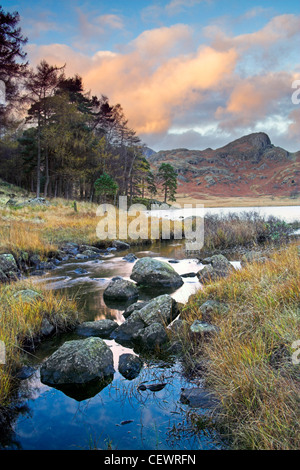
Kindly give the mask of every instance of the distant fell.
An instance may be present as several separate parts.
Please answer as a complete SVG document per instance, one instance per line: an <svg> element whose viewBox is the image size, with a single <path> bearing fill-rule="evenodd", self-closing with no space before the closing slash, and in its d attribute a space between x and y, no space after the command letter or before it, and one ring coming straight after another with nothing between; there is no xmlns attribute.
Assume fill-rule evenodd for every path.
<svg viewBox="0 0 300 470"><path fill-rule="evenodd" d="M211 196L261 196L266 195L295 197L300 191L300 152L291 153L280 147L274 146L266 133L260 132L250 134L237 139L222 147L214 150L209 148L204 150L177 149L157 152L150 155L148 159L152 167L158 169L162 162L168 162L175 168L178 174L178 192L194 197L204 198Z"/></svg>

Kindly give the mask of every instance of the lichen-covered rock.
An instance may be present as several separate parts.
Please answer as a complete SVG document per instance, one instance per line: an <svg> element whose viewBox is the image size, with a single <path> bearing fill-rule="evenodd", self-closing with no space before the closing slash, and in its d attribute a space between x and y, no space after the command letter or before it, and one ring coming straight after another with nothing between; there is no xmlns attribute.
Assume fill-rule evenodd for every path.
<svg viewBox="0 0 300 470"><path fill-rule="evenodd" d="M170 264L149 257L145 257L138 260L134 265L132 273L130 277L140 285L147 287L171 288L175 288L179 287L184 283L181 277L174 269Z"/></svg>
<svg viewBox="0 0 300 470"><path fill-rule="evenodd" d="M162 324L157 322L158 323L153 323L146 327L142 329L136 334L134 336L134 342L140 346L143 349L151 350L160 349L168 342L168 337L164 327Z"/></svg>
<svg viewBox="0 0 300 470"><path fill-rule="evenodd" d="M145 324L147 327L153 323L160 323L166 326L172 322L179 314L177 303L170 295L166 294L157 297L152 300L145 306L136 313L136 314Z"/></svg>
<svg viewBox="0 0 300 470"><path fill-rule="evenodd" d="M141 338L144 333L143 330L155 323L156 324L160 324L163 328L172 322L179 314L177 303L170 295L166 294L155 298L147 303L145 306L138 310L134 310L131 314L112 334L113 338L120 342L141 342ZM148 330L148 337L146 333L145 338L150 337L150 331L152 336L152 330ZM154 331L158 331L157 327ZM159 331L162 332L161 327Z"/></svg>
<svg viewBox="0 0 300 470"><path fill-rule="evenodd" d="M101 320L85 322L77 327L77 333L82 336L86 336L88 337L92 336L104 338L109 338L111 334L119 325L114 321L109 319L103 319Z"/></svg>
<svg viewBox="0 0 300 470"><path fill-rule="evenodd" d="M30 289L24 289L15 293L14 296L15 298L19 298L24 302L32 302L43 299L43 296L39 293Z"/></svg>
<svg viewBox="0 0 300 470"><path fill-rule="evenodd" d="M220 314L224 314L228 312L228 307L226 304L219 302L215 300L207 300L206 302L201 305L199 309L201 313L202 319L202 321L206 322L210 322L213 314L217 313Z"/></svg>
<svg viewBox="0 0 300 470"><path fill-rule="evenodd" d="M142 370L143 363L138 356L136 356L132 354L122 354L119 358L119 363L118 367L119 371L123 376L125 378L129 380L131 380L135 378L139 375L141 368Z"/></svg>
<svg viewBox="0 0 300 470"><path fill-rule="evenodd" d="M8 281L9 280L8 278L1 268L0 269L0 282L2 282L3 283Z"/></svg>
<svg viewBox="0 0 300 470"><path fill-rule="evenodd" d="M191 326L190 329L192 333L197 334L205 335L210 334L214 334L219 332L219 328L214 325L199 321L200 320L195 320Z"/></svg>
<svg viewBox="0 0 300 470"><path fill-rule="evenodd" d="M113 299L124 300L128 300L139 297L139 292L137 287L134 283L124 279L116 279L112 280L106 288L103 294L105 298Z"/></svg>
<svg viewBox="0 0 300 470"><path fill-rule="evenodd" d="M144 301L142 302L136 302L132 304L128 307L126 309L123 313L123 317L126 318L128 318L135 310L139 310L148 304L150 302Z"/></svg>
<svg viewBox="0 0 300 470"><path fill-rule="evenodd" d="M112 352L102 339L93 337L82 340L75 340L66 342L45 361L41 368L41 378L42 382L48 385L83 384L96 380L102 380L114 373L113 362L113 356Z"/></svg>
<svg viewBox="0 0 300 470"><path fill-rule="evenodd" d="M20 272L15 259L13 255L11 254L1 254L0 257L0 269L8 279L15 279L19 276ZM4 279L5 282L5 278L0 272L0 276Z"/></svg>
<svg viewBox="0 0 300 470"><path fill-rule="evenodd" d="M234 268L224 255L218 254L220 255L213 255L213 256L202 261L209 263L210 264L205 265L203 269L198 272L197 275L201 283L206 283L212 281L214 281L227 276L233 272L234 272Z"/></svg>

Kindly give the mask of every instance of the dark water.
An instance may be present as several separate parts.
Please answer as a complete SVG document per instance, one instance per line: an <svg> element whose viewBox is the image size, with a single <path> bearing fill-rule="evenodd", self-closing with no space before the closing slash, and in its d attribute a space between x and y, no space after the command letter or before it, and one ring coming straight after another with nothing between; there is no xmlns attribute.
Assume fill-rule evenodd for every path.
<svg viewBox="0 0 300 470"><path fill-rule="evenodd" d="M223 448L215 433L206 431L195 434L191 424L191 414L203 415L208 411L204 409L193 409L188 405L180 402L181 388L204 386L200 378L194 384L183 377L181 362L173 356L165 359L141 357L144 362L144 367L137 378L130 381L125 379L118 371L118 359L121 353L133 351L118 344L112 340L105 341L114 353L115 373L112 381L102 389L91 390L89 398L79 401L60 391L42 384L40 380L39 367L42 361L56 350L65 340L80 339L74 332L46 340L33 356L28 357L29 364L37 369L33 376L21 382L20 413L16 415L13 431L1 444L2 448L41 449L88 449L93 448L104 449L111 448L121 450L149 449L154 450L216 449ZM46 276L49 288L62 290L77 296L84 309L86 320L109 318L121 323L125 320L122 315L124 305L105 305L103 298L103 291L112 277L120 275L129 280L133 265L122 259L126 252L119 253L113 252L111 258L104 261L68 262L62 264ZM153 245L148 249L135 248L130 250L138 257L151 256L164 260L176 259L180 262L172 265L179 274L198 271L200 266L197 260L192 258L188 259L183 244L175 243ZM192 293L201 287L196 277L184 278L184 286L170 294L179 302L184 303ZM143 383L166 383L166 387L157 392L139 391L137 386ZM157 292L148 292L140 297L147 299L157 296ZM74 272L79 267L86 269L89 273L81 275Z"/></svg>

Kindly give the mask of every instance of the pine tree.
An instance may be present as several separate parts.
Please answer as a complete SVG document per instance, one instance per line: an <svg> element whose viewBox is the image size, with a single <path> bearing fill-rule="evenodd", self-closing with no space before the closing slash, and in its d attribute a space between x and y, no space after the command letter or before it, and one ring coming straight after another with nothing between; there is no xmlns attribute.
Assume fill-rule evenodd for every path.
<svg viewBox="0 0 300 470"><path fill-rule="evenodd" d="M176 172L172 166L172 165L163 162L159 168L158 177L162 185L164 192L164 202L167 202L167 200L174 201L172 202L176 201L175 194L176 194L177 186L177 176Z"/></svg>

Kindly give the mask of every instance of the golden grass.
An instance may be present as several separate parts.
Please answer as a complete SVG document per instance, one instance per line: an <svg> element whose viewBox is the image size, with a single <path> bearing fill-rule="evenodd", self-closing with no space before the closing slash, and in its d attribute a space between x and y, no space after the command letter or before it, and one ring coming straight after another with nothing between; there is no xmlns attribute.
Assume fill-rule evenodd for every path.
<svg viewBox="0 0 300 470"><path fill-rule="evenodd" d="M131 237L129 229L132 222L137 226L137 232L148 225L148 234L151 239L151 219L145 216L133 215L127 217L127 233L126 237L120 237L119 216L119 210L116 208L116 235L112 239L99 237L97 233L97 226L102 219L97 213L98 204L82 202L77 202L77 213L73 208L73 203L62 199L56 199L48 206L14 208L7 206L0 206L0 253L8 252L17 257L23 252L33 253L45 256L52 251L57 251L60 245L66 242L72 242L80 244L109 246L114 238L124 239L133 245L149 243L148 237ZM159 232L159 238L163 230L160 225ZM170 222L172 232L175 224ZM110 214L110 221L114 214Z"/></svg>
<svg viewBox="0 0 300 470"><path fill-rule="evenodd" d="M5 364L0 366L0 406L5 405L9 400L11 393L14 388L14 382L13 375L16 369L21 365L24 358L24 353L23 349L24 343L34 342L39 335L43 319L45 318L55 327L57 331L62 331L77 323L79 316L77 306L74 299L70 299L65 296L46 289L42 283L37 286L28 280L17 281L8 285L0 285L0 341L4 341L6 356ZM16 294L20 291L28 289L38 292L39 296L33 300L22 300L21 296Z"/></svg>
<svg viewBox="0 0 300 470"><path fill-rule="evenodd" d="M176 202L180 204L203 204L205 208L224 207L258 207L281 206L294 206L300 204L300 197L295 198L285 197L286 196L278 197L270 195L255 197L231 197L209 196L199 193L199 195L187 195L179 193L176 196Z"/></svg>
<svg viewBox="0 0 300 470"><path fill-rule="evenodd" d="M224 436L230 438L233 448L274 450L275 449L299 449L299 365L293 365L291 358L293 351L291 347L292 343L300 338L299 292L300 280L300 262L296 245L276 253L266 264L253 263L236 272L228 278L209 285L193 297L184 311L184 315L188 323L201 316L199 306L208 299L214 299L227 304L230 310L226 313L214 313L211 321L220 328L220 333L201 345L201 352L208 361L207 381L214 389L223 406L218 419ZM191 346L192 356L189 360L193 362L198 360L196 348Z"/></svg>

